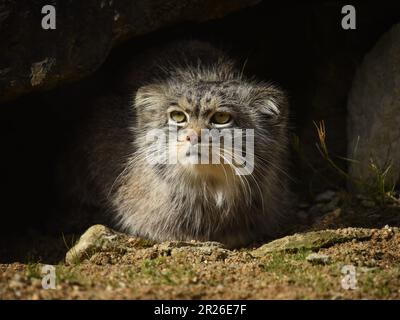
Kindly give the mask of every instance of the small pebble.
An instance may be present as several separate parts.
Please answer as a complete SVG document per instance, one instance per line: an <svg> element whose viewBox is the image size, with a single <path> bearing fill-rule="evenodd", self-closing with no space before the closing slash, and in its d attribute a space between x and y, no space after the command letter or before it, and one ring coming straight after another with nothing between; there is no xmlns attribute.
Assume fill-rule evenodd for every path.
<svg viewBox="0 0 400 320"><path fill-rule="evenodd" d="M105 289L107 291L113 291L113 287L111 285L107 285Z"/></svg>
<svg viewBox="0 0 400 320"><path fill-rule="evenodd" d="M327 202L331 200L336 194L335 192L331 190L328 190L318 195L317 196L315 199L316 202Z"/></svg>
<svg viewBox="0 0 400 320"><path fill-rule="evenodd" d="M331 259L328 255L317 253L310 253L306 258L307 261L313 264L329 264L331 260Z"/></svg>
<svg viewBox="0 0 400 320"><path fill-rule="evenodd" d="M219 291L223 291L224 290L224 286L222 284L218 284L216 288L218 292Z"/></svg>
<svg viewBox="0 0 400 320"><path fill-rule="evenodd" d="M198 283L199 280L198 277L193 277L191 280L192 283Z"/></svg>

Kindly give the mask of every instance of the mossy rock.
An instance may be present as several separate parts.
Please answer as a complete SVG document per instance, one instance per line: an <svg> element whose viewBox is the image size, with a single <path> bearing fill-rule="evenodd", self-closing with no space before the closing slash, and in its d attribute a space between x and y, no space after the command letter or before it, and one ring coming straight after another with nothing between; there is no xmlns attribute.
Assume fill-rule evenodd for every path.
<svg viewBox="0 0 400 320"><path fill-rule="evenodd" d="M297 252L303 250L310 250L315 251L321 248L326 248L339 243L349 242L353 240L362 241L370 239L372 235L372 229L352 228L345 228L347 229L333 230L328 230L308 232L303 234L296 234L279 239L266 244L252 251L251 254L256 257L260 257L273 252Z"/></svg>
<svg viewBox="0 0 400 320"><path fill-rule="evenodd" d="M113 252L122 255L127 252L141 248L147 248L153 246L155 243L149 240L145 239L129 237L129 236L115 231L103 225L94 225L87 230L80 238L73 248L68 251L65 259L67 264L76 264L91 258L95 253L102 252Z"/></svg>

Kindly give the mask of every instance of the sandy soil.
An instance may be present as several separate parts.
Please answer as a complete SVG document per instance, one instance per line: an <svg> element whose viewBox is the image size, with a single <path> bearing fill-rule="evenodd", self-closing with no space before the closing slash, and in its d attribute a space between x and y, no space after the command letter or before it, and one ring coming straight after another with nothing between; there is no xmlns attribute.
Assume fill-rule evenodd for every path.
<svg viewBox="0 0 400 320"><path fill-rule="evenodd" d="M315 211L315 204L299 204L299 225L294 228L300 235L264 245L258 243L251 247L238 250L228 250L214 243L179 243L171 242L156 244L139 239L122 236L111 245L103 245L86 251L75 261L65 262L64 256L78 237L70 236L49 238L33 235L24 239L10 239L7 248L2 249L0 257L0 299L227 299L400 299L400 228L400 212L398 202L382 205L361 204L361 199L348 201L340 195L340 201L335 200L335 206L310 221L310 217L304 214ZM55 289L42 289L42 268L45 263L55 265ZM334 237L332 241L321 241L328 234L358 234L360 230L368 236ZM28 253L18 244L35 241L35 249ZM315 234L311 230L322 230L314 240ZM363 229L343 229L348 226L359 227ZM332 199L321 204L326 207Z"/></svg>

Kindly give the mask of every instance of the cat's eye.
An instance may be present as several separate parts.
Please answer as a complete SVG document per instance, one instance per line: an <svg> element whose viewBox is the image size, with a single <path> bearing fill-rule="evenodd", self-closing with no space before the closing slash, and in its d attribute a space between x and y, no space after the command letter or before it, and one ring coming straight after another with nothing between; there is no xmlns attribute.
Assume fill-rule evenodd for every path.
<svg viewBox="0 0 400 320"><path fill-rule="evenodd" d="M174 122L178 123L182 123L186 121L186 117L185 113L184 113L180 111L173 111L170 113L170 117Z"/></svg>
<svg viewBox="0 0 400 320"><path fill-rule="evenodd" d="M219 125L226 124L230 122L232 117L231 116L229 113L225 112L217 112L212 116L211 121L213 123Z"/></svg>

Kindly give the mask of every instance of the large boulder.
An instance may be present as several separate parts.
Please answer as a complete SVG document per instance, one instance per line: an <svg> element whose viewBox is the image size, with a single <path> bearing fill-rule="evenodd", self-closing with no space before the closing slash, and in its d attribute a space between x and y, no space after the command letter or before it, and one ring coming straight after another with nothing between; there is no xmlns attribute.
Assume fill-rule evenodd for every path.
<svg viewBox="0 0 400 320"><path fill-rule="evenodd" d="M376 178L389 168L386 178L386 182L391 185L399 180L400 172L400 24L397 24L389 31L383 35L375 46L365 57L356 74L349 97L348 104L348 158L356 160L350 164L349 171L353 181L363 182Z"/></svg>
<svg viewBox="0 0 400 320"><path fill-rule="evenodd" d="M105 59L113 46L131 37L145 34L163 27L183 22L198 22L221 17L228 13L259 2L259 0L135 0L96 0L74 1L23 1L2 0L0 4L0 102L14 98L22 94L36 90L48 89L66 81L76 80L89 74L99 67ZM41 26L42 18L46 15L41 13L43 6L55 2L56 14L56 30L44 30Z"/></svg>

